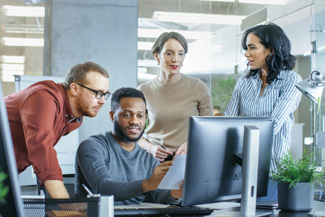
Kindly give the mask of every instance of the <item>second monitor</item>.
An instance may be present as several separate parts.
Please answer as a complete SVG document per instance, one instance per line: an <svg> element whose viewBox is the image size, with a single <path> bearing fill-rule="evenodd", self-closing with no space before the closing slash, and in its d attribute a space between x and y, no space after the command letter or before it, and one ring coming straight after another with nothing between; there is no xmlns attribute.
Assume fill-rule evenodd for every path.
<svg viewBox="0 0 325 217"><path fill-rule="evenodd" d="M242 186L242 168L241 163L243 151L244 131L244 126L249 125L256 126L260 131L260 139L257 188L257 197L266 196L267 192L268 180L273 141L273 132L274 122L272 118L259 117L201 117L191 117L189 127L188 148L183 193L183 200L182 205L187 206L241 198Z"/></svg>

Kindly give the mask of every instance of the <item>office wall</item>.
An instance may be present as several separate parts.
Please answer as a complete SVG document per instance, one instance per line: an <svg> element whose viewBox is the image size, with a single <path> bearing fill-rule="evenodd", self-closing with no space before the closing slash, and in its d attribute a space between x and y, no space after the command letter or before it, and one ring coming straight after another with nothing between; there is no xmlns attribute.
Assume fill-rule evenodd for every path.
<svg viewBox="0 0 325 217"><path fill-rule="evenodd" d="M44 36L45 40L44 51L44 75L59 76L64 76L72 66L78 63L86 61L93 61L103 66L109 72L110 90L112 92L121 87L127 86L136 88L137 82L137 14L138 0L47 0L46 4L45 31ZM110 105L109 100L95 118L84 118L84 122L80 130L79 137L80 141L92 135L107 131L112 128L109 118L109 113Z"/></svg>

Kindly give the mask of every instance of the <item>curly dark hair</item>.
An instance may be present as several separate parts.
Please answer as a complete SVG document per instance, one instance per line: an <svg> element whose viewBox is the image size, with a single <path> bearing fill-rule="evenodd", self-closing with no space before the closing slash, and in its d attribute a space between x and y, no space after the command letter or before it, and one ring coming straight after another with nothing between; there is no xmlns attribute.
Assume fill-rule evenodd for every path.
<svg viewBox="0 0 325 217"><path fill-rule="evenodd" d="M279 72L283 70L287 71L288 70L292 70L295 66L295 62L296 58L291 54L291 44L288 38L282 28L277 25L273 23L267 23L269 24L259 25L251 28L245 31L244 35L242 39L242 47L246 52L247 48L246 42L248 34L252 33L260 39L260 43L267 49L269 48L271 50L271 54L265 59L268 69L268 75L266 81L269 85L273 81L278 79ZM248 72L247 77L253 76L260 73L261 69L257 69L253 70L253 69L247 70Z"/></svg>
<svg viewBox="0 0 325 217"><path fill-rule="evenodd" d="M123 98L141 98L144 102L146 105L146 100L144 94L140 91L134 88L124 87L121 88L117 90L112 94L111 103L111 110L115 112L119 107L120 100Z"/></svg>

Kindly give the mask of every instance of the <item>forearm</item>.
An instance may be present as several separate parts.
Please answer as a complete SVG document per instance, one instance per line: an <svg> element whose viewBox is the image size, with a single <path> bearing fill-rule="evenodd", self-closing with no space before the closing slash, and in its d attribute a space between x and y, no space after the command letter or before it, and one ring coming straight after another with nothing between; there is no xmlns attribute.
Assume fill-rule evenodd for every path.
<svg viewBox="0 0 325 217"><path fill-rule="evenodd" d="M175 199L179 199L182 198L182 191L180 190L171 190L170 192L170 196Z"/></svg>
<svg viewBox="0 0 325 217"><path fill-rule="evenodd" d="M296 110L299 105L301 98L301 93L295 86L295 84L301 81L301 76L297 75L292 74L292 75L286 78L287 80L283 85L280 90L279 97L276 102L271 116L275 119L274 131L274 135L278 134L281 129L283 125L288 119L289 115L293 116L292 115L292 113Z"/></svg>
<svg viewBox="0 0 325 217"><path fill-rule="evenodd" d="M107 172L107 169L100 169L103 167L98 166L95 173L93 167L87 167L83 168L83 173L86 178L86 180L89 185L94 192L103 195L114 195L114 199L117 201L129 200L129 199L140 196L143 196L142 185L142 180L128 181L115 181L111 179Z"/></svg>
<svg viewBox="0 0 325 217"><path fill-rule="evenodd" d="M53 199L60 198L69 198L69 195L64 185L63 181L57 180L46 180L45 182L44 180L44 185L51 198L55 198Z"/></svg>
<svg viewBox="0 0 325 217"><path fill-rule="evenodd" d="M152 191L157 189L157 185L154 183L150 182L149 178L148 180L143 180L142 185L142 190L143 194L148 193L146 192Z"/></svg>
<svg viewBox="0 0 325 217"><path fill-rule="evenodd" d="M271 117L274 118L275 121L274 126L274 135L276 135L278 134L285 123L287 121L290 119L290 115L291 116L293 120L293 113L297 108L299 105L299 104L301 97L298 93L295 97L286 98L284 99L282 98L278 100L278 102L275 107L273 112L272 113Z"/></svg>
<svg viewBox="0 0 325 217"><path fill-rule="evenodd" d="M118 201L127 200L128 200L135 197L142 196L143 196L142 185L142 180L136 180L138 181L126 182L119 182L109 181L103 182L100 184L98 186L97 192L103 195L114 195L114 199Z"/></svg>
<svg viewBox="0 0 325 217"><path fill-rule="evenodd" d="M158 190L148 192L145 198L144 202L158 203L163 204L172 204L177 205L175 204L180 204L181 200L181 198L177 199L177 197L173 197L171 192L174 190L156 189Z"/></svg>

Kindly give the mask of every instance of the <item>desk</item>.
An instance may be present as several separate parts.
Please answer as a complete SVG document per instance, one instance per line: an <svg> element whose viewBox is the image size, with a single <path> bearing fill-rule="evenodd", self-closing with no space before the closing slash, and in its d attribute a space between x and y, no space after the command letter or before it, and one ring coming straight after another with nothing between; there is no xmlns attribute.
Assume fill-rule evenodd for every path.
<svg viewBox="0 0 325 217"><path fill-rule="evenodd" d="M272 212L273 213L267 216L271 217L308 217L308 214L309 212L285 212L280 210L276 210ZM232 214L237 211L240 212L240 208L230 208L232 209L218 210L214 211L209 217L222 217L233 216ZM325 202L314 201L314 207L312 211L311 212L316 211L323 211L322 215L318 216L325 216ZM269 210L262 210L261 208L261 211L263 211L267 212Z"/></svg>

